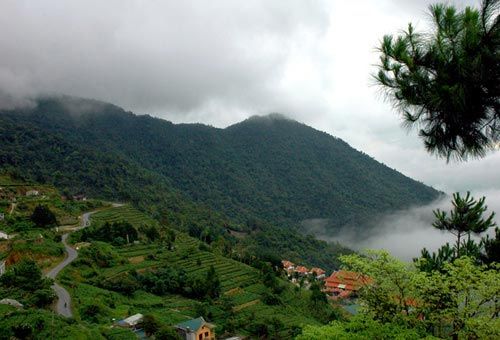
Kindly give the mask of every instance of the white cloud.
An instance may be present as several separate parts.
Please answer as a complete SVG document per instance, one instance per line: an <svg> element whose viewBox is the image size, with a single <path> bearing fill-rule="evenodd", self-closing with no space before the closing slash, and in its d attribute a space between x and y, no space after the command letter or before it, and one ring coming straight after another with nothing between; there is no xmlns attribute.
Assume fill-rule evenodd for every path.
<svg viewBox="0 0 500 340"><path fill-rule="evenodd" d="M0 19L2 26L0 33L0 48L2 52L0 63L0 88L13 94L30 95L42 92L55 92L106 100L136 111L161 115L185 120L199 117L201 121L226 124L234 119L233 113L239 111L266 111L284 107L288 93L282 82L290 54L302 41L313 50L315 40L319 39L328 26L328 12L323 1L307 4L301 1L241 1L217 0L208 2L190 1L116 1L43 1L37 2L7 1L0 4ZM207 108L219 111L201 115ZM309 55L313 57L317 54L310 49Z"/></svg>
<svg viewBox="0 0 500 340"><path fill-rule="evenodd" d="M500 152L481 160L458 164L448 164L426 153L415 132L406 133L390 105L382 100L376 87L371 86L370 74L374 72L377 55L375 48L384 34L399 32L411 21L423 29L429 22L426 8L434 0L328 1L252 1L216 0L207 2L193 1L136 1L132 0L88 1L28 1L6 0L0 3L0 51L0 104L7 108L27 102L18 100L20 96L41 93L63 93L108 101L139 113L149 113L178 122L202 122L221 127L234 123L252 115L280 112L341 138L357 148L412 177L446 191L500 189ZM479 3L470 0L453 2L460 6Z"/></svg>
<svg viewBox="0 0 500 340"><path fill-rule="evenodd" d="M357 250L372 249L386 249L392 254L404 260L409 261L413 258L419 256L421 249L426 248L431 251L435 251L447 242L451 244L456 241L452 234L432 228L432 224L435 219L432 211L438 209L445 211L451 211L451 197L446 197L430 204L393 213L378 217L373 223L373 227L363 233L357 233L347 229L341 231L335 237L322 235L322 239L338 241ZM485 195L488 209L484 217L489 216L492 212L500 213L500 190L490 190L488 191L472 192L473 198L478 199ZM491 228L480 237L487 235L494 236L494 228ZM473 235L472 239L479 240L480 236ZM323 230L319 229L320 236ZM497 217L494 221L499 221Z"/></svg>

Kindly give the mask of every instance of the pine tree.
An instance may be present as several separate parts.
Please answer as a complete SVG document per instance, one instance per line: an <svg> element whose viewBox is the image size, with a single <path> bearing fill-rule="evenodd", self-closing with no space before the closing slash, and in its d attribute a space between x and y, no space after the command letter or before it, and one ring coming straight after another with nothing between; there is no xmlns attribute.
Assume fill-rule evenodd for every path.
<svg viewBox="0 0 500 340"><path fill-rule="evenodd" d="M500 35L499 0L484 0L480 10L469 7L459 12L455 7L442 4L437 4L430 7L433 27L430 32L418 33L410 23L407 31L396 37L389 35L384 36L379 51L381 55L375 80L402 114L405 124L420 128L419 133L428 151L447 158L465 159L469 156L480 157L484 156L487 150L497 146L500 140Z"/></svg>

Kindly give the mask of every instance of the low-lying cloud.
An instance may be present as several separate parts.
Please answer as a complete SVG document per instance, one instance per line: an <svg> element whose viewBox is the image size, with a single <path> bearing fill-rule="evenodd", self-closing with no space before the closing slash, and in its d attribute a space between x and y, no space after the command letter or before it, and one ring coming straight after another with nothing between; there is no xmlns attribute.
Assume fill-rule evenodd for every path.
<svg viewBox="0 0 500 340"><path fill-rule="evenodd" d="M35 101L26 96L14 94L4 91L0 87L0 110L12 110L24 108L32 108L36 105Z"/></svg>
<svg viewBox="0 0 500 340"><path fill-rule="evenodd" d="M446 211L451 210L451 197L446 197L424 206L416 207L377 217L373 223L364 229L351 229L347 227L332 235L325 229L328 224L328 219L314 219L308 220L302 225L307 228L307 232L327 241L337 241L356 250L373 249L386 249L399 258L406 261L418 256L424 247L431 251L435 251L447 242L453 243L454 237L449 233L431 227L434 220L433 210L440 209ZM487 212L488 216L492 212L500 212L500 189L478 193L472 193L476 200L485 195L488 208ZM488 234L493 235L495 230L489 229ZM499 221L498 216L495 220Z"/></svg>
<svg viewBox="0 0 500 340"><path fill-rule="evenodd" d="M329 24L327 1L308 3L296 0L278 1L250 1L215 0L207 2L193 1L147 1L119 0L101 1L89 0L85 1L42 1L38 2L8 1L0 3L0 20L2 27L0 34L0 89L14 97L22 98L42 94L65 94L108 101L140 113L155 113L172 116L179 115L185 118L193 112L206 112L201 121L210 121L213 116L239 111L246 115L257 113L262 109L268 112L280 110L290 97L283 81L293 51L301 51L300 56L313 59L309 64L321 68L321 54L315 43L325 32Z"/></svg>

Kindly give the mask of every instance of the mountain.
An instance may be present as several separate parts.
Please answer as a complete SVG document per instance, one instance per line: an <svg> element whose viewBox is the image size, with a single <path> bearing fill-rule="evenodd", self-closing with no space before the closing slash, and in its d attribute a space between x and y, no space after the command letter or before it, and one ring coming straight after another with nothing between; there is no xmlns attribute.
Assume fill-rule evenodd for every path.
<svg viewBox="0 0 500 340"><path fill-rule="evenodd" d="M356 150L340 139L279 115L257 116L223 129L197 124L177 124L145 115L135 115L111 104L71 97L41 98L34 108L0 112L0 161L3 168L17 170L38 181L52 183L70 193L82 193L110 199L131 201L136 204L147 206L153 204L173 207L171 202L185 200L226 216L237 224L236 229L244 229L257 220L288 227L297 225L304 220L320 218L329 220L328 229L333 230L346 226L360 226L375 215L429 202L437 198L440 194L432 188L411 179Z"/></svg>

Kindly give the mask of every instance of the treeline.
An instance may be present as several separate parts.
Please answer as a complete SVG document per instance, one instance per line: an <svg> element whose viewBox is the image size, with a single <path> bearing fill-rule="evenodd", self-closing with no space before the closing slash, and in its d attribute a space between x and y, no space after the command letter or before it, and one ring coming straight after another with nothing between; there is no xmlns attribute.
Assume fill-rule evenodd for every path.
<svg viewBox="0 0 500 340"><path fill-rule="evenodd" d="M145 273L138 273L134 271L105 280L97 284L102 288L115 291L123 294L129 296L138 290L143 290L158 295L176 294L202 301L208 299L215 299L219 297L221 293L221 287L220 280L213 266L210 266L204 274L187 274L183 269L169 268L163 268Z"/></svg>

